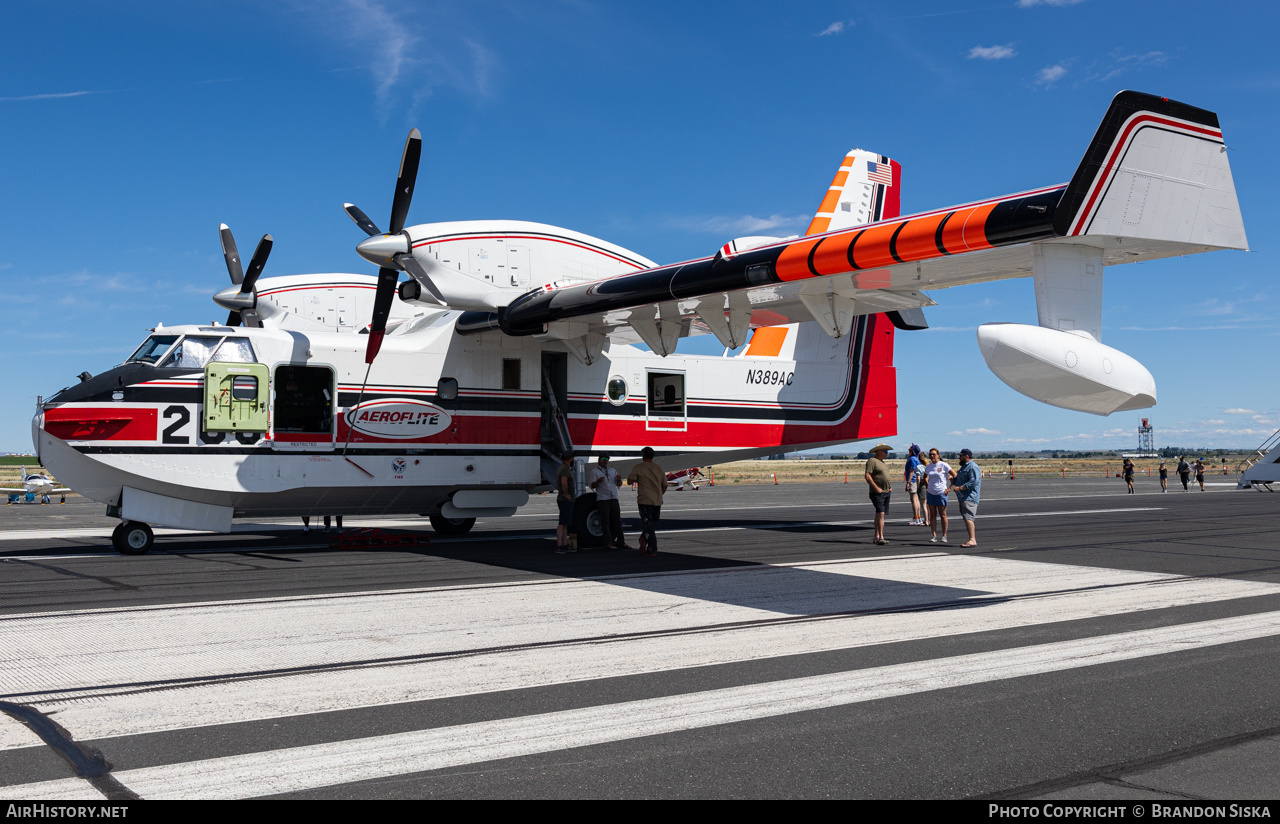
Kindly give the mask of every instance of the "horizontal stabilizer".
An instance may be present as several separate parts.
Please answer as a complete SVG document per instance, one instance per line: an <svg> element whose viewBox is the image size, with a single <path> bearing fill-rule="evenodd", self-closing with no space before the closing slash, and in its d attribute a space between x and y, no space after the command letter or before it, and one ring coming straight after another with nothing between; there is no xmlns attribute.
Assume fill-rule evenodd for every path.
<svg viewBox="0 0 1280 824"><path fill-rule="evenodd" d="M1216 248L1246 249L1247 240L1221 130L1215 113L1153 95L1127 91L1117 94L1059 204L1054 217L1054 231L1060 236L1096 235L1174 242Z"/></svg>

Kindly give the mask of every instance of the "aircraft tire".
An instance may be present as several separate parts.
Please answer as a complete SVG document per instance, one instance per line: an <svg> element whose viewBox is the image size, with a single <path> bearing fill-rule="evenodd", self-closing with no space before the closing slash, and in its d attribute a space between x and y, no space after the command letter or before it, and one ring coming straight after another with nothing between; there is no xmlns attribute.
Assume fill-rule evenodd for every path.
<svg viewBox="0 0 1280 824"><path fill-rule="evenodd" d="M152 530L146 523L131 521L125 521L118 525L113 532L112 541L114 548L120 553L130 555L141 555L147 553L154 544L154 535Z"/></svg>
<svg viewBox="0 0 1280 824"><path fill-rule="evenodd" d="M472 518L450 519L440 513L428 516L434 530L441 535L460 535L469 532L474 526L476 519Z"/></svg>
<svg viewBox="0 0 1280 824"><path fill-rule="evenodd" d="M577 535L577 540L579 548L592 548L605 546L608 542L608 537L596 506L596 496L594 492L588 492L578 497L575 501L571 532Z"/></svg>

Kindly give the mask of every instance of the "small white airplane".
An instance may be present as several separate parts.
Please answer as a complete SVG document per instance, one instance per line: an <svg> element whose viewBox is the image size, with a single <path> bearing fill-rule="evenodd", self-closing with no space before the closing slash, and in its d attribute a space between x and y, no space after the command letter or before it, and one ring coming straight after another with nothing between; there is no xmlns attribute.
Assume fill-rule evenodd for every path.
<svg viewBox="0 0 1280 824"><path fill-rule="evenodd" d="M687 486L695 491L699 489L700 484L705 483L706 479L698 466L673 472L667 473L667 487L676 491L683 491Z"/></svg>
<svg viewBox="0 0 1280 824"><path fill-rule="evenodd" d="M7 493L12 500L14 495L40 495L43 503L49 503L49 495L70 492L70 487L56 487L53 478L45 474L39 473L27 473L25 466L21 466L21 487L0 487L0 493Z"/></svg>
<svg viewBox="0 0 1280 824"><path fill-rule="evenodd" d="M350 203L345 211L367 235L356 251L380 267L379 275L319 274L260 278L273 241L266 235L244 271L229 228L220 231L232 285L214 297L230 313L227 324L158 326L126 362L39 402L32 436L43 466L121 519L112 541L122 553L145 553L154 543L150 524L226 532L237 517L422 514L443 533L466 532L478 518L512 515L533 492L549 490L561 453L610 454L622 476L649 445L666 471L896 435L895 329L922 329L930 291L1001 278L1034 277L1039 326L987 322L977 338L990 369L1016 390L1049 404L1102 415L1154 405L1155 380L1139 362L1100 341L1104 267L1248 245L1221 132L1214 113L1156 96L1124 91L1116 96L1070 182L901 217L901 166L887 157L856 149L846 156L803 237L738 237L704 258L662 266L607 241L548 225L512 220L474 220L405 226L422 148L414 129L402 155L387 233ZM585 545L604 536L588 493L578 500L574 530ZM724 356L674 355L681 336L713 333L726 349Z"/></svg>

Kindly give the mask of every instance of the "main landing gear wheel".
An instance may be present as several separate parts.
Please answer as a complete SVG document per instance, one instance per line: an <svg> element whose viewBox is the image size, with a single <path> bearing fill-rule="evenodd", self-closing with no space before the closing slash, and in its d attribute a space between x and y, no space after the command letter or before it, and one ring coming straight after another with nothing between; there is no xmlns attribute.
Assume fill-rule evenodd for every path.
<svg viewBox="0 0 1280 824"><path fill-rule="evenodd" d="M588 492L578 497L575 501L571 532L576 534L579 548L591 548L602 547L609 543L604 523L600 516L596 503L596 496L594 492Z"/></svg>
<svg viewBox="0 0 1280 824"><path fill-rule="evenodd" d="M449 518L441 514L433 514L428 517L435 531L441 535L460 535L469 532L476 522L476 518Z"/></svg>
<svg viewBox="0 0 1280 824"><path fill-rule="evenodd" d="M112 533L112 541L114 548L122 554L133 555L141 555L147 553L152 547L154 543L154 535L152 530L146 523L131 521L126 521L119 524Z"/></svg>

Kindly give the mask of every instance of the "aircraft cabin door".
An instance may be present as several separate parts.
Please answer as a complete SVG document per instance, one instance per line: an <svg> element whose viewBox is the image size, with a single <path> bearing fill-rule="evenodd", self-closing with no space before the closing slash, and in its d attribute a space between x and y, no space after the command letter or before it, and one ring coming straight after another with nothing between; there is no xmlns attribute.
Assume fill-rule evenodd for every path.
<svg viewBox="0 0 1280 824"><path fill-rule="evenodd" d="M273 384L274 398L272 427L274 447L278 449L333 450L335 437L335 400L334 371L330 367L282 364L276 367Z"/></svg>
<svg viewBox="0 0 1280 824"><path fill-rule="evenodd" d="M565 451L573 448L567 425L568 366L566 353L542 352L541 357L541 446L543 454L558 463L560 455Z"/></svg>

